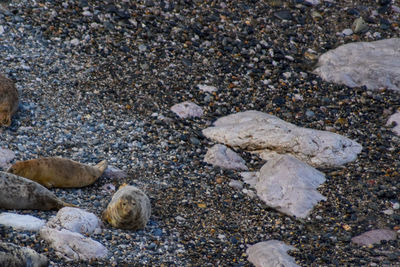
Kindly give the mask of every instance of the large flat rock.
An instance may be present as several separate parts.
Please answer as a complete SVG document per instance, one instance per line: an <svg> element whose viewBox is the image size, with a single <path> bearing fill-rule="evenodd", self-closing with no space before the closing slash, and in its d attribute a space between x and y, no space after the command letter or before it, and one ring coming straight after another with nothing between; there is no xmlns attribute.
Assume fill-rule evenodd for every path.
<svg viewBox="0 0 400 267"><path fill-rule="evenodd" d="M318 63L318 67L313 71L327 81L346 85L350 87L356 87L365 86L369 89L373 89L386 88L394 90L400 90L400 38L387 39L371 42L359 42L342 45L335 49L331 50L320 56Z"/></svg>
<svg viewBox="0 0 400 267"><path fill-rule="evenodd" d="M285 214L299 218L306 218L315 205L322 200L327 199L315 189L325 181L325 175L312 167L289 155L280 155L273 158L269 161L261 168L258 180L254 186L258 195L268 206L277 210Z"/></svg>
<svg viewBox="0 0 400 267"><path fill-rule="evenodd" d="M214 141L222 143L236 148L240 148L248 151L260 153L262 156L266 155L268 160L271 152L282 154L291 154L297 158L315 167L333 167L342 165L355 160L362 148L360 144L346 137L327 131L322 131L300 127L282 120L272 115L257 111L245 111L220 118L214 123L214 127L210 127L203 130L203 134Z"/></svg>

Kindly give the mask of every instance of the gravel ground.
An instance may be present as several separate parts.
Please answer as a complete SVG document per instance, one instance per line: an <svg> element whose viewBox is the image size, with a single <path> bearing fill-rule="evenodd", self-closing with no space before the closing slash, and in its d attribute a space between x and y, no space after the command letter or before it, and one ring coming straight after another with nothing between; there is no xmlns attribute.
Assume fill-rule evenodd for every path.
<svg viewBox="0 0 400 267"><path fill-rule="evenodd" d="M113 194L101 191L103 185L128 183L138 186L147 192L152 202L153 214L145 230L136 232L107 228L102 233L93 237L110 249L110 258L103 262L81 263L85 266L123 266L140 265L163 266L249 266L245 252L248 245L271 239L282 240L300 250L290 253L300 265L348 266L375 265L399 266L399 239L367 247L360 247L350 242L352 237L372 229L381 228L400 229L399 209L390 215L382 213L399 200L400 138L395 136L385 124L388 116L400 108L400 93L386 90L370 91L326 83L311 73L318 55L341 44L356 41L369 41L399 36L399 15L391 7L390 0L321 1L321 5L313 6L301 1L154 1L70 0L1 1L0 22L0 71L16 81L21 97L21 104L10 128L1 129L0 146L15 151L17 161L44 156L60 156L91 164L107 159L110 164L127 172L129 178L119 179L101 178L92 186L80 189L53 190L60 197L100 216ZM237 172L213 168L202 161L207 148L213 144L202 136L201 131L220 116L252 109L268 112L299 126L332 131L356 140L363 145L363 150L356 161L339 169L321 169L328 177L319 191L329 199L316 207L307 220L299 221L267 208L262 202L228 186L231 179L241 179ZM53 266L78 266L61 259L32 232L18 232L2 227L0 233L2 240L31 247L49 257ZM205 114L202 118L180 119L169 110L172 105L189 99L204 108ZM336 34L348 28L358 16L363 16L369 26L369 33L346 36ZM251 170L258 170L264 162L252 155L241 152ZM198 91L197 84L217 86L218 91L212 94ZM46 219L57 212L18 211Z"/></svg>

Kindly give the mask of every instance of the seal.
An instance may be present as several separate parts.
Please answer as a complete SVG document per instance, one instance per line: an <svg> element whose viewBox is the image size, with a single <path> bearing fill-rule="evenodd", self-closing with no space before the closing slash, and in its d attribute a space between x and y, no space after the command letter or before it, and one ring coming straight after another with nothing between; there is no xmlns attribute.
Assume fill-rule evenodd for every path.
<svg viewBox="0 0 400 267"><path fill-rule="evenodd" d="M73 188L84 187L93 184L103 173L107 167L107 161L102 161L95 166L80 163L69 159L54 157L49 157L17 162L6 171L32 180L48 188L58 187L59 188Z"/></svg>
<svg viewBox="0 0 400 267"><path fill-rule="evenodd" d="M18 108L19 102L19 97L18 92L13 81L0 74L0 126L4 125L5 126L11 126L11 118Z"/></svg>
<svg viewBox="0 0 400 267"><path fill-rule="evenodd" d="M7 243L0 241L0 266L22 266L43 267L47 267L49 264L47 257L38 253L32 249L25 247L20 247L16 245L11 243Z"/></svg>
<svg viewBox="0 0 400 267"><path fill-rule="evenodd" d="M143 229L147 223L149 219L151 212L151 207L149 198L147 197L145 193L136 187L127 185L119 188L119 189L113 196L110 202L107 207L102 214L102 219L107 222L112 226L116 228L134 230Z"/></svg>
<svg viewBox="0 0 400 267"><path fill-rule="evenodd" d="M0 171L0 208L9 209L17 209L50 210L55 209L57 210L63 207L76 207L75 205L69 204L64 202L58 198L51 192L40 184L25 178L13 174Z"/></svg>

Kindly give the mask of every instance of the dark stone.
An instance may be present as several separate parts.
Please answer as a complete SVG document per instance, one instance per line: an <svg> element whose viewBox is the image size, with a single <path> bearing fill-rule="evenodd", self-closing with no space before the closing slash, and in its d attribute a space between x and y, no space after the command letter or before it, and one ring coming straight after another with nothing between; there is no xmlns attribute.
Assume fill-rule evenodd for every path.
<svg viewBox="0 0 400 267"><path fill-rule="evenodd" d="M284 20L292 20L293 18L293 17L290 11L288 10L280 10L282 11L278 11L274 13L274 16L279 19Z"/></svg>

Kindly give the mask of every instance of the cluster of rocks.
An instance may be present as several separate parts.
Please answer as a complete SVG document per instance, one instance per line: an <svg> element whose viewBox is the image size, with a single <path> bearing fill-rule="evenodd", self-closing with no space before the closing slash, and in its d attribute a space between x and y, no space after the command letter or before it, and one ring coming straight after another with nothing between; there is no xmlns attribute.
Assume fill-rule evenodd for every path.
<svg viewBox="0 0 400 267"><path fill-rule="evenodd" d="M269 114L256 111L245 111L223 117L215 121L213 126L203 130L203 134L212 141L225 144L216 144L207 151L204 161L212 165L225 169L248 171L245 161L229 147L257 154L262 159L268 162L257 172L243 172L242 176L244 180L268 206L277 210L287 215L302 219L306 218L316 204L320 201L325 201L326 197L320 194L317 189L325 180L325 175L315 168L337 167L356 160L357 156L362 150L362 146L355 141L328 131L322 131L298 127ZM329 82L344 84L350 87L366 86L368 89L375 90L382 88L400 90L400 61L398 57L400 50L400 38L369 42L353 43L341 46L324 54L319 58L318 65L314 72ZM256 244L248 249L249 259L255 266L276 266L280 263L284 266L298 266L285 252L295 248L275 240ZM396 239L396 232L388 229L376 229L352 238L353 243L367 246L385 240L391 240ZM202 108L191 102L185 102L174 106L170 109L182 118L203 116ZM400 136L400 117L398 111L389 118L387 125L394 125L393 131ZM361 19L355 22L355 32L360 32L365 22ZM211 86L199 85L199 89L211 93L217 88ZM235 188L242 189L240 181L231 181L230 185ZM242 191L254 197L254 192L244 189ZM360 66L370 66L367 68L360 68Z"/></svg>

